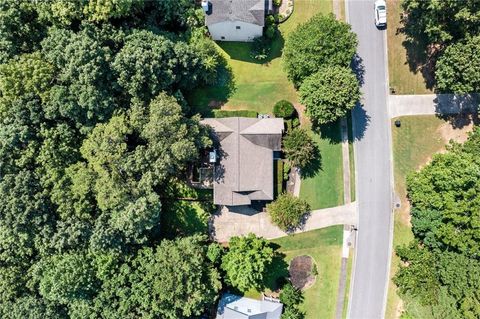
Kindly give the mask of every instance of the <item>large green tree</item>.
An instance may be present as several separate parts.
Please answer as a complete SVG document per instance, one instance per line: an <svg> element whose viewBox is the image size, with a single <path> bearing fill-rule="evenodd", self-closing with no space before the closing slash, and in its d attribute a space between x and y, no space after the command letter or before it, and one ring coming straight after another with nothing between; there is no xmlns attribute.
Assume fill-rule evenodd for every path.
<svg viewBox="0 0 480 319"><path fill-rule="evenodd" d="M480 14L480 2L476 0L465 0L461 1L453 0L436 1L430 0L404 0L401 5L405 12L403 16L404 17L405 33L413 40L418 40L426 36L428 44L441 44L453 42L464 38L468 35L474 35L479 32Z"/></svg>
<svg viewBox="0 0 480 319"><path fill-rule="evenodd" d="M360 98L360 91L358 81L354 73L348 67L332 66L327 66L322 68L316 73L306 78L302 84L299 93L301 102L306 106L307 113L316 124L323 124L335 121L343 116L354 107L356 103Z"/></svg>
<svg viewBox="0 0 480 319"><path fill-rule="evenodd" d="M325 15L318 14L305 23L298 26L288 37L285 44L284 55L285 68L289 79L299 88L304 79L313 74L318 72L322 67L336 65L344 67L349 66L356 51L357 41L356 35L351 30L350 25L336 19L333 14Z"/></svg>
<svg viewBox="0 0 480 319"><path fill-rule="evenodd" d="M242 237L233 237L230 239L228 252L223 257L221 267L226 273L226 279L229 284L241 291L247 291L253 288L261 288L265 274L267 268L273 260L274 252L266 240L253 234Z"/></svg>
<svg viewBox="0 0 480 319"><path fill-rule="evenodd" d="M448 46L445 51L436 63L436 69L435 73L438 89L443 92L464 93L473 93L480 92L480 57L478 53L480 50L480 35L468 39Z"/></svg>

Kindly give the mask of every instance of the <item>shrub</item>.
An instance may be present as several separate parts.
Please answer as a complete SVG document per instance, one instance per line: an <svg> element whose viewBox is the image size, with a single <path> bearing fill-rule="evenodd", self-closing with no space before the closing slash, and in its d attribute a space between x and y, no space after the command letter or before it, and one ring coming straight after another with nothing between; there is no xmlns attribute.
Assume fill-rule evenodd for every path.
<svg viewBox="0 0 480 319"><path fill-rule="evenodd" d="M305 168L309 163L315 156L315 145L313 140L306 130L299 128L290 130L285 136L283 140L283 150L287 159L291 165L301 168Z"/></svg>
<svg viewBox="0 0 480 319"><path fill-rule="evenodd" d="M305 318L305 314L300 310L299 309L294 307L289 307L291 308L286 308L284 312L281 317L281 319L301 319Z"/></svg>
<svg viewBox="0 0 480 319"><path fill-rule="evenodd" d="M352 109L360 97L360 91L358 81L354 73L347 67L331 66L321 68L320 71L306 78L299 90L300 100L306 107L307 113L315 124L325 124L335 121L341 117L346 115L347 111Z"/></svg>
<svg viewBox="0 0 480 319"><path fill-rule="evenodd" d="M281 6L282 2L282 0L273 0L273 5L279 7Z"/></svg>
<svg viewBox="0 0 480 319"><path fill-rule="evenodd" d="M295 109L292 103L286 100L280 100L274 105L273 112L275 116L275 117L279 117L287 119L292 117L294 115Z"/></svg>
<svg viewBox="0 0 480 319"><path fill-rule="evenodd" d="M216 118L237 117L246 117L255 118L259 115L256 111L248 110L213 110L214 117Z"/></svg>
<svg viewBox="0 0 480 319"><path fill-rule="evenodd" d="M285 306L290 308L291 307L296 306L302 302L303 298L301 290L300 290L295 287L290 282L286 284L285 284L280 294L280 300Z"/></svg>
<svg viewBox="0 0 480 319"><path fill-rule="evenodd" d="M310 208L307 202L288 193L283 193L273 202L267 205L267 210L271 218L272 222L276 225L281 229L285 231L291 231L295 229L301 225L304 216L310 209Z"/></svg>
<svg viewBox="0 0 480 319"><path fill-rule="evenodd" d="M266 37L256 37L252 43L250 55L253 59L261 61L265 61L268 57L270 53L271 48L271 44L268 38Z"/></svg>

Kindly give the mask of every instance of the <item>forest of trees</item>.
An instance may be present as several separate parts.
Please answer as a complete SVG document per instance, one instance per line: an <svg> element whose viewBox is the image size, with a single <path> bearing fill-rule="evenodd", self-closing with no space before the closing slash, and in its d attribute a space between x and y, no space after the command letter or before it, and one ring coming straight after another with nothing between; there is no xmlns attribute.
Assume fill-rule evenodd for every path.
<svg viewBox="0 0 480 319"><path fill-rule="evenodd" d="M207 256L206 238L197 236L165 240L159 228L164 206L162 199L189 164L197 158L199 149L212 143L183 96L196 86L215 81L218 68L218 54L213 43L205 35L202 15L190 0L143 1L139 0L63 1L0 0L0 177L0 318L177 318L198 316L213 304L221 287L219 272Z"/></svg>
<svg viewBox="0 0 480 319"><path fill-rule="evenodd" d="M451 144L447 153L435 155L430 163L418 172L407 177L408 194L412 207L411 219L414 241L407 246L397 247L397 253L403 262L394 280L405 297L414 297L424 308L408 309L404 318L433 318L472 319L480 317L480 161L480 129L476 127L465 144Z"/></svg>

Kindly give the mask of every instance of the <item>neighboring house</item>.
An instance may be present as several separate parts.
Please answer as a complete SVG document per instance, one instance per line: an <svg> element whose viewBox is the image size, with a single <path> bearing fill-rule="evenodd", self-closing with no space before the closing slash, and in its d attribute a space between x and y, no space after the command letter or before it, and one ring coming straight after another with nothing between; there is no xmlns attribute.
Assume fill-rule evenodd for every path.
<svg viewBox="0 0 480 319"><path fill-rule="evenodd" d="M221 146L217 151L219 159L214 168L213 186L214 192L214 204L218 205L233 206L249 205L254 201L270 201L274 199L274 152L281 151L281 141L284 128L283 118L270 118L262 119L252 118L232 117L230 118L209 118L202 120L202 123L211 126L216 134L217 143Z"/></svg>
<svg viewBox="0 0 480 319"><path fill-rule="evenodd" d="M280 319L282 314L283 304L279 302L264 300L257 300L230 294L224 294L221 299L218 306L216 319Z"/></svg>
<svg viewBox="0 0 480 319"><path fill-rule="evenodd" d="M253 41L254 38L262 36L265 22L265 12L270 10L271 6L271 0L205 0L201 2L206 15L205 22L213 40L224 41Z"/></svg>

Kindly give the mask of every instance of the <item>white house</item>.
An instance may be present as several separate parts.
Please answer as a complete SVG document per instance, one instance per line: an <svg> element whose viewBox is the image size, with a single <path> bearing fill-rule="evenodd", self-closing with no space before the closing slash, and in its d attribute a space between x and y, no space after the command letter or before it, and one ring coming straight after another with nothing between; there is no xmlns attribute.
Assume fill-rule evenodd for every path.
<svg viewBox="0 0 480 319"><path fill-rule="evenodd" d="M282 314L283 304L278 301L264 299L262 300L257 300L238 296L231 294L224 294L219 302L216 319L280 319Z"/></svg>
<svg viewBox="0 0 480 319"><path fill-rule="evenodd" d="M205 21L212 38L217 41L253 41L254 38L262 36L265 22L265 12L269 10L271 6L271 0L203 0L202 5L206 16Z"/></svg>

